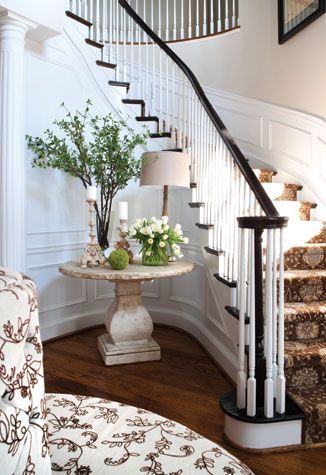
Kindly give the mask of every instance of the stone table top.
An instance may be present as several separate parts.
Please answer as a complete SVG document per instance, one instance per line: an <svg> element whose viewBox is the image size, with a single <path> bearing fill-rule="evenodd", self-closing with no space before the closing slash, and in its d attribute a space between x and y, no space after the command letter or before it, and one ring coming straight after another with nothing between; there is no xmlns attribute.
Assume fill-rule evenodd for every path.
<svg viewBox="0 0 326 475"><path fill-rule="evenodd" d="M113 282L120 281L142 281L151 280L159 278L173 277L189 273L196 267L195 263L183 260L172 262L164 266L145 266L141 264L141 261L137 261L133 264L129 264L128 267L123 270L114 270L107 266L102 267L82 268L79 262L73 261L62 264L59 268L59 272L67 276L78 278L97 280L105 280Z"/></svg>

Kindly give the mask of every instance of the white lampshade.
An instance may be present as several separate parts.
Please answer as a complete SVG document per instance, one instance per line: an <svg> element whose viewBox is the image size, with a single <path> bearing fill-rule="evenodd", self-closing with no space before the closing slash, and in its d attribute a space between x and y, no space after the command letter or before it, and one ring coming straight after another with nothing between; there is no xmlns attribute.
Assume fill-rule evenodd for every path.
<svg viewBox="0 0 326 475"><path fill-rule="evenodd" d="M161 151L159 152L147 152L142 155L143 161L141 170L140 183L140 187L156 187L161 188L165 186L174 187L179 188L177 187L190 188L190 155L185 153L168 151Z"/></svg>

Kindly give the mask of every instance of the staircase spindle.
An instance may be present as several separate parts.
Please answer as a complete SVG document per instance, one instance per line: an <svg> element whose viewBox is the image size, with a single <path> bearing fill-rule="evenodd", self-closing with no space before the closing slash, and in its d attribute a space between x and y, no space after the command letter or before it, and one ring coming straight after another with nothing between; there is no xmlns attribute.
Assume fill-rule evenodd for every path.
<svg viewBox="0 0 326 475"><path fill-rule="evenodd" d="M285 411L285 390L286 382L284 372L284 253L283 234L283 230L281 227L280 231L279 244L279 307L278 311L279 315L278 320L278 371L276 385L276 410L279 414L283 414Z"/></svg>
<svg viewBox="0 0 326 475"><path fill-rule="evenodd" d="M246 294L245 288L246 284L246 231L245 229L241 229L241 234L240 238L241 248L240 253L241 257L240 276L240 296L239 319L239 347L238 352L239 366L237 378L237 405L239 409L244 409L246 406L246 384L245 361L245 324Z"/></svg>
<svg viewBox="0 0 326 475"><path fill-rule="evenodd" d="M199 24L200 11L199 10L199 0L196 0L196 20L195 33L196 37L199 37L200 33Z"/></svg>
<svg viewBox="0 0 326 475"><path fill-rule="evenodd" d="M229 28L229 0L225 0L225 30L228 30Z"/></svg>
<svg viewBox="0 0 326 475"><path fill-rule="evenodd" d="M180 35L180 39L184 39L185 30L184 29L184 0L181 0L181 20Z"/></svg>
<svg viewBox="0 0 326 475"><path fill-rule="evenodd" d="M203 36L206 36L207 34L207 0L204 0L203 9Z"/></svg>
<svg viewBox="0 0 326 475"><path fill-rule="evenodd" d="M220 32L222 31L222 16L221 1L223 0L218 0L218 4L217 21L217 31Z"/></svg>
<svg viewBox="0 0 326 475"><path fill-rule="evenodd" d="M250 229L249 240L250 255L249 260L250 265L249 278L249 298L250 302L249 309L250 326L249 333L250 331L249 340L249 362L248 366L249 370L249 377L247 383L247 415L253 417L256 415L256 391L255 364L255 339L256 335L255 322L256 317L255 312L255 281L254 238L254 231Z"/></svg>
<svg viewBox="0 0 326 475"><path fill-rule="evenodd" d="M266 375L264 391L265 391L264 411L265 417L269 418L273 417L274 408L273 405L274 391L272 359L272 349L273 343L272 339L273 335L272 307L273 303L272 286L273 245L272 230L268 229L267 232L266 261L265 297L266 299L266 318L265 345L266 367Z"/></svg>
<svg viewBox="0 0 326 475"><path fill-rule="evenodd" d="M165 41L169 41L169 0L165 0L166 2L166 22L165 37Z"/></svg>
<svg viewBox="0 0 326 475"><path fill-rule="evenodd" d="M272 351L272 372L273 384L274 388L273 393L274 397L276 396L276 392L277 366L277 235L276 230L272 230L273 247L273 251L272 274L272 340L273 344Z"/></svg>
<svg viewBox="0 0 326 475"><path fill-rule="evenodd" d="M214 0L211 0L210 5L210 34L213 34L214 32Z"/></svg>
<svg viewBox="0 0 326 475"><path fill-rule="evenodd" d="M177 38L177 13L176 4L176 0L173 0L173 40L176 40Z"/></svg>
<svg viewBox="0 0 326 475"><path fill-rule="evenodd" d="M191 38L192 36L192 0L188 0L188 38Z"/></svg>
<svg viewBox="0 0 326 475"><path fill-rule="evenodd" d="M237 22L236 7L236 0L233 0L232 5L232 28L235 28L237 26Z"/></svg>

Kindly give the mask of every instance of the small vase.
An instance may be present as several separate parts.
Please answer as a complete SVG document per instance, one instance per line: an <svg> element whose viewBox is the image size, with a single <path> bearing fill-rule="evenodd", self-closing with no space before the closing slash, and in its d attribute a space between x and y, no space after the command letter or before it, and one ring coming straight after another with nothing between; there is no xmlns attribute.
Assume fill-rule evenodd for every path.
<svg viewBox="0 0 326 475"><path fill-rule="evenodd" d="M142 264L148 266L160 266L167 265L168 263L168 258L166 254L160 253L161 254L155 253L151 254L153 255L147 256L145 250L142 254Z"/></svg>

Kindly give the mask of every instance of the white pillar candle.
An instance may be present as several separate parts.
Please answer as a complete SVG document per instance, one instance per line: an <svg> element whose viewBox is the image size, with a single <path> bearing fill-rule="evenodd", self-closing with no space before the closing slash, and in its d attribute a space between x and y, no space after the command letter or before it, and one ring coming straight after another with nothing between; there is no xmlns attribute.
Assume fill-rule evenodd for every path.
<svg viewBox="0 0 326 475"><path fill-rule="evenodd" d="M96 201L97 199L97 187L95 186L88 186L87 189L87 200L90 201Z"/></svg>
<svg viewBox="0 0 326 475"><path fill-rule="evenodd" d="M126 202L120 201L118 207L119 205L119 219L127 221L128 219L128 202Z"/></svg>

